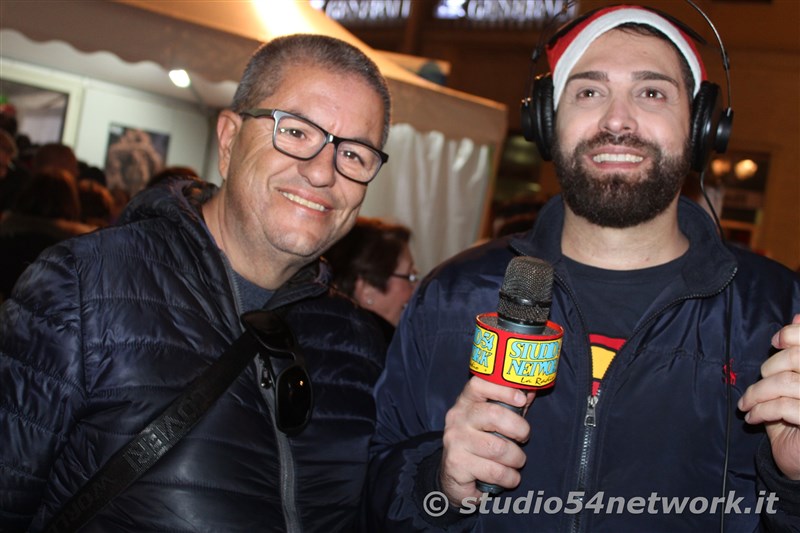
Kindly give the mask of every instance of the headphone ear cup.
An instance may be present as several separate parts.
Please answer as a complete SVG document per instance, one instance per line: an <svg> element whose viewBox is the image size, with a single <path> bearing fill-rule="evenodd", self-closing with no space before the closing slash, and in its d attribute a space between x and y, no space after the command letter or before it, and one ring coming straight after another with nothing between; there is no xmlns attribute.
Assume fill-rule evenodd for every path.
<svg viewBox="0 0 800 533"><path fill-rule="evenodd" d="M531 102L533 117L533 127L532 135L540 154L541 158L546 161L552 160L552 153L553 143L555 136L555 124L553 100L553 86L552 79L549 73L535 77L533 82Z"/></svg>
<svg viewBox="0 0 800 533"><path fill-rule="evenodd" d="M535 142L535 136L534 132L535 128L535 121L533 107L531 103L533 98L529 96L522 100L521 107L521 113L520 117L521 121L521 127L522 133L525 139L530 142Z"/></svg>
<svg viewBox="0 0 800 533"><path fill-rule="evenodd" d="M712 152L723 153L727 145L728 137L730 133L730 120L725 116L725 124L719 124L723 117L719 86L703 80L693 102L690 129L690 140L692 152L691 163L691 168L698 172L702 172L710 160Z"/></svg>

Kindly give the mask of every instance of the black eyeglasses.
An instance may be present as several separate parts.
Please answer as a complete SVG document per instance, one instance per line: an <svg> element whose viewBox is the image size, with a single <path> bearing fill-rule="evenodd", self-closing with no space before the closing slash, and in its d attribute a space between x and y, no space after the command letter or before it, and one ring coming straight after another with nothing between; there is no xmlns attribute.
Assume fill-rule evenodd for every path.
<svg viewBox="0 0 800 533"><path fill-rule="evenodd" d="M239 114L255 118L268 117L274 119L273 138L273 146L282 153L291 157L305 161L316 157L328 143L334 144L335 150L334 166L339 173L346 178L359 183L366 184L373 180L389 156L385 153L362 142L333 135L311 121L288 112L275 109L248 109Z"/></svg>
<svg viewBox="0 0 800 533"><path fill-rule="evenodd" d="M412 272L407 274L397 273L392 273L391 276L400 278L405 279L411 283L415 283L419 281L420 277L416 272Z"/></svg>
<svg viewBox="0 0 800 533"><path fill-rule="evenodd" d="M283 319L275 312L259 310L245 313L241 317L241 322L264 349L259 352L268 375L262 379L262 386L267 387L272 386L275 398L275 407L276 425L279 430L288 435L295 435L301 432L310 420L313 404L313 398L311 382L304 365L304 359L292 331ZM283 359L291 359L292 363L276 375L271 361L272 357Z"/></svg>

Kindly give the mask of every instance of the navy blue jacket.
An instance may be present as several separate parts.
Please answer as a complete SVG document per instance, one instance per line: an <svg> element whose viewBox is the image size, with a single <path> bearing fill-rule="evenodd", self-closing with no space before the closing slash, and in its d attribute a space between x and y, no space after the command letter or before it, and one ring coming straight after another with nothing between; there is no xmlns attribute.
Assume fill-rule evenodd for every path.
<svg viewBox="0 0 800 533"><path fill-rule="evenodd" d="M233 272L202 222L198 205L216 190L184 182L168 185L171 195L155 188L134 197L123 224L51 247L25 273L0 311L0 531L39 531L102 464L152 420L243 332ZM328 295L326 270L314 262L272 295L267 307L289 306L286 318L298 338L313 385L315 405L310 424L298 437L288 438L272 425L272 390L260 387L261 361L256 358L196 426L144 476L101 511L83 531L324 531L347 530L355 517L366 472L369 440L374 429L375 415L372 388L382 367L385 342L371 319L346 299Z"/></svg>
<svg viewBox="0 0 800 533"><path fill-rule="evenodd" d="M725 458L727 402L723 369L726 362L726 343L729 338L736 382L732 387L732 425L727 467L727 489L737 497L726 519L726 531L752 531L758 527L756 469L757 448L764 437L763 428L748 426L734 406L747 386L759 379L759 367L771 352L770 338L800 310L800 279L783 266L760 256L722 245L709 216L695 204L682 198L679 208L680 228L691 242L683 273L655 299L607 370L592 418L589 403L592 382L591 355L584 318L577 305L559 247L564 213L561 198L555 198L539 213L535 229L521 237L493 242L466 251L442 265L423 282L409 306L390 347L385 370L376 388L378 421L368 484L370 496L369 531L406 531L435 529L431 523L476 531L719 531L719 513L711 513L712 498L721 496ZM445 416L470 376L468 370L476 314L497 310L499 289L509 260L520 253L550 261L555 271L551 320L566 328L555 387L537 395L526 417L531 426L531 439L523 448L527 456L519 488L502 494L513 500L498 500L497 511L464 516L452 511L436 520L424 515L423 499L437 484ZM653 492L656 498L688 498L684 513L647 513ZM782 513L800 500L795 482L794 491L784 494L777 520L791 519ZM707 498L708 510L693 515L688 506L693 498ZM618 505L637 497L644 499L643 513L637 514L638 499L620 514ZM581 496L581 506L595 503L590 510L574 514ZM771 459L768 446L762 450L767 465ZM702 511L702 500L697 499L692 509ZM618 508L607 507L613 496Z"/></svg>

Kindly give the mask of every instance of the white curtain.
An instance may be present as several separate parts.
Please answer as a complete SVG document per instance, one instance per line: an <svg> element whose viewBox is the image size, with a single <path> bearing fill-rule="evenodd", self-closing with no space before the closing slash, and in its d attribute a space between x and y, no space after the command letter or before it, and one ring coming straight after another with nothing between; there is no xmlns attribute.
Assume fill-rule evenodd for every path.
<svg viewBox="0 0 800 533"><path fill-rule="evenodd" d="M385 150L391 158L369 187L360 213L365 216L384 218L407 225L412 229L411 247L418 270L424 274L443 260L470 246L478 239L492 173L492 148L488 145L479 145L469 139L447 139L442 133L434 131L421 133L408 124L397 124L392 126Z"/></svg>

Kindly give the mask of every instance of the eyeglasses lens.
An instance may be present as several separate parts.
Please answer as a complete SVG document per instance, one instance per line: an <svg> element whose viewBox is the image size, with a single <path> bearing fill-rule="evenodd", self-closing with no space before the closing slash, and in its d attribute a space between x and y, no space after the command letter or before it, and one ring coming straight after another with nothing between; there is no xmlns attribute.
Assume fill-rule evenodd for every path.
<svg viewBox="0 0 800 533"><path fill-rule="evenodd" d="M248 330L266 350L260 350L261 357L274 385L276 412L276 424L279 430L291 435L299 433L306 425L310 419L313 405L313 398L311 381L303 365L303 356L291 330L281 317L273 312L265 311L252 311L242 315L242 322ZM283 370L274 379L272 358L292 358L295 362Z"/></svg>
<svg viewBox="0 0 800 533"><path fill-rule="evenodd" d="M326 142L326 137L323 131L308 122L295 117L285 116L276 117L275 138L276 145L279 149L284 150L294 156L302 158L312 158Z"/></svg>
<svg viewBox="0 0 800 533"><path fill-rule="evenodd" d="M277 416L277 426L286 433L295 433L304 428L310 417L312 402L312 393L309 379L305 370L298 366L292 366L283 371L276 380Z"/></svg>
<svg viewBox="0 0 800 533"><path fill-rule="evenodd" d="M286 154L303 159L309 159L317 155L328 142L327 134L315 125L296 117L284 115L277 118L274 137L275 147ZM361 182L369 182L376 174L382 163L380 155L368 146L353 141L339 140L336 144L335 166L340 173L349 178Z"/></svg>

